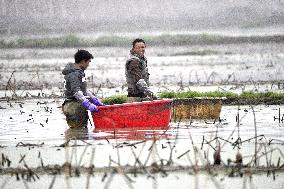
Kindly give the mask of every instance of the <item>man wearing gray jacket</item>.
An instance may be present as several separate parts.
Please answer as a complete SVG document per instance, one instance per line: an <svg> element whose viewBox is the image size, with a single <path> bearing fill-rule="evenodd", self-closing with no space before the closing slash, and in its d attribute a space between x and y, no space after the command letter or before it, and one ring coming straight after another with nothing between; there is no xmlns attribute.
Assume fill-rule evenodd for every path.
<svg viewBox="0 0 284 189"><path fill-rule="evenodd" d="M68 63L63 70L62 73L64 75L65 83L64 81L65 87L65 92L64 90L65 100L63 104L62 109L65 116L66 116L66 120L70 128L78 128L87 127L88 115L86 110L90 110L92 112L98 111L98 106L103 106L105 105L89 91L87 89L87 84L85 76L84 70L86 70L90 63L93 58L92 54L85 50L79 50L74 54L75 63Z"/></svg>
<svg viewBox="0 0 284 189"><path fill-rule="evenodd" d="M145 56L145 51L146 45L144 40L137 38L139 39L135 39L132 43L132 48L130 51L130 55L126 62L125 69L126 78L128 89L128 102L147 100L153 100L154 94L150 91L149 86L149 76L147 64L147 60Z"/></svg>

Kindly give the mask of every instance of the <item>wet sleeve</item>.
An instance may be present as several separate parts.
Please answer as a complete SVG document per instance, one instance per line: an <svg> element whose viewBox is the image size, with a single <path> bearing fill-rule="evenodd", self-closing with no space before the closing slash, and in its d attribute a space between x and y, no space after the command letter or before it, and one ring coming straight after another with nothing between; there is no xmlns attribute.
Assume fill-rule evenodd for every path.
<svg viewBox="0 0 284 189"><path fill-rule="evenodd" d="M88 90L86 90L87 97L88 96L91 98L96 98L92 92Z"/></svg>
<svg viewBox="0 0 284 189"><path fill-rule="evenodd" d="M87 100L85 96L84 96L82 91L79 91L75 93L74 96L76 99L82 102L86 100Z"/></svg>
<svg viewBox="0 0 284 189"><path fill-rule="evenodd" d="M138 82L141 78L142 80L142 73L140 68L139 61L135 60L133 60L129 62L128 65L128 72L130 75L135 81L136 82Z"/></svg>

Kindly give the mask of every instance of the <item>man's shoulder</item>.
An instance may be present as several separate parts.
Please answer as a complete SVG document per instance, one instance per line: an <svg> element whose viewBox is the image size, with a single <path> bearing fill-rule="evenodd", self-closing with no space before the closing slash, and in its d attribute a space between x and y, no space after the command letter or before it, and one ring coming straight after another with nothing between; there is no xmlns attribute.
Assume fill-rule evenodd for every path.
<svg viewBox="0 0 284 189"><path fill-rule="evenodd" d="M84 76L84 72L80 70L74 70L74 71L67 74L66 76L70 78L79 77L80 77Z"/></svg>
<svg viewBox="0 0 284 189"><path fill-rule="evenodd" d="M139 62L139 58L134 56L130 57L129 57L126 62L130 62L134 61L135 62Z"/></svg>
<svg viewBox="0 0 284 189"><path fill-rule="evenodd" d="M134 57L135 58L130 58L126 61L126 65L135 65L139 64L139 59Z"/></svg>

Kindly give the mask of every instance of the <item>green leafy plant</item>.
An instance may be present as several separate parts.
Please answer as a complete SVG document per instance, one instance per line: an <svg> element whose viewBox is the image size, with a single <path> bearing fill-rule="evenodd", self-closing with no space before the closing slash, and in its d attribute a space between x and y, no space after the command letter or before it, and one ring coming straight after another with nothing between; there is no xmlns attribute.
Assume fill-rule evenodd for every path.
<svg viewBox="0 0 284 189"><path fill-rule="evenodd" d="M113 96L107 97L103 99L102 98L102 102L108 105L117 104L119 104L126 103L127 99L127 96L125 95L115 95Z"/></svg>

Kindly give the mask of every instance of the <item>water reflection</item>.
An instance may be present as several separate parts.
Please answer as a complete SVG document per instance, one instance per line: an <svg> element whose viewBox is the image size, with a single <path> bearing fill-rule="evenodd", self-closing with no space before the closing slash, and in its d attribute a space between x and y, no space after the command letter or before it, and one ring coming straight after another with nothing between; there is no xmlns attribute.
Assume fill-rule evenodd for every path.
<svg viewBox="0 0 284 189"><path fill-rule="evenodd" d="M65 139L66 141L74 139L78 139L85 140L89 139L88 128L70 128L66 130L65 133Z"/></svg>
<svg viewBox="0 0 284 189"><path fill-rule="evenodd" d="M133 140L153 140L168 139L173 137L172 133L168 129L170 129L170 127L167 128L167 129L163 130L154 130L147 128L130 128L108 129L99 129L77 128L70 128L65 131L65 139L66 141L71 140L99 140L112 139Z"/></svg>
<svg viewBox="0 0 284 189"><path fill-rule="evenodd" d="M147 128L129 128L109 129L94 129L93 131L94 133L93 138L97 140L104 139L116 139L135 140L152 140L167 139L172 137L171 133L169 133L169 127L164 130L155 130ZM106 135L101 135L103 133Z"/></svg>

